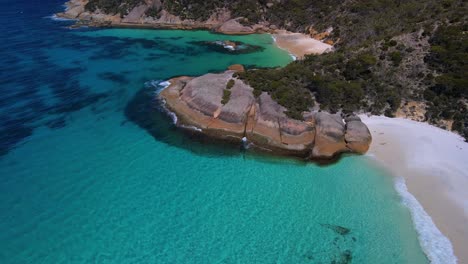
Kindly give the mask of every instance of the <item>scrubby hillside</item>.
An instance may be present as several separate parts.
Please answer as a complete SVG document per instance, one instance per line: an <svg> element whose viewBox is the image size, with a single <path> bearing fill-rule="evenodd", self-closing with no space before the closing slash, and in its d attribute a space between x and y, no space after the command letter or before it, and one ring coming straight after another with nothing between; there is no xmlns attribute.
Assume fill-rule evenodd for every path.
<svg viewBox="0 0 468 264"><path fill-rule="evenodd" d="M240 76L258 91L268 91L277 101L288 109L288 115L301 120L303 111L315 106L333 112L369 112L391 116L398 115L431 122L468 137L467 97L468 93L468 70L466 65L468 46L466 18L468 13L466 0L406 0L368 0L362 1L340 0L254 0L238 1L216 0L178 0L89 0L86 9L91 10L99 9L109 13L118 13L124 16L139 4L150 5L146 15L157 17L164 11L186 19L205 21L214 13L223 10L230 13L231 17L244 17L241 21L244 25L266 22L275 27L304 33L334 44L336 52L318 56L309 56L282 69L250 70Z"/></svg>

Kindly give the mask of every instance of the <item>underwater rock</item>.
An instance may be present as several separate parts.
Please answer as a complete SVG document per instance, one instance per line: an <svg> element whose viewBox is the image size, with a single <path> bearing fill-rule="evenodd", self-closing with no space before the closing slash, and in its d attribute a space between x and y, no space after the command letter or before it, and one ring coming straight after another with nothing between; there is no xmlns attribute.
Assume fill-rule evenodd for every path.
<svg viewBox="0 0 468 264"><path fill-rule="evenodd" d="M349 234L351 230L347 228L341 226L328 224L322 224L320 225L331 230L343 236Z"/></svg>
<svg viewBox="0 0 468 264"><path fill-rule="evenodd" d="M191 44L208 47L211 50L217 52L228 54L245 54L262 51L264 48L260 46L248 44L239 41L221 40L217 40L215 41L197 41L191 42Z"/></svg>

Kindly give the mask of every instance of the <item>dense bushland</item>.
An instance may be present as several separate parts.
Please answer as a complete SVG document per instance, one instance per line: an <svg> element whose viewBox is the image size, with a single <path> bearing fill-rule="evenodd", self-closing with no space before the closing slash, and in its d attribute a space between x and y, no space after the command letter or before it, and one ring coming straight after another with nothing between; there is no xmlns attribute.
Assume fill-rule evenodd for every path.
<svg viewBox="0 0 468 264"><path fill-rule="evenodd" d="M257 96L263 91L271 94L273 98L288 109L287 114L298 119L302 119L302 112L315 106L334 112L351 112L362 111L393 116L402 102L413 100L427 104L426 119L437 124L441 120L453 121L452 128L468 138L468 119L467 108L468 70L466 64L468 60L467 19L467 2L463 0L365 0L361 1L341 0L250 0L238 1L216 0L161 0L158 8L151 8L146 15L157 16L162 9L184 18L202 21L207 19L215 12L222 9L228 9L234 17L245 17L242 23L249 24L265 21L275 26L297 32L314 33L332 30L327 39L335 43L336 52L317 56L308 56L303 60L294 62L282 69L268 69L250 70L239 75L254 88ZM101 9L105 12L124 15L143 0L90 0L86 7L89 10ZM228 101L227 91L223 101Z"/></svg>
<svg viewBox="0 0 468 264"><path fill-rule="evenodd" d="M113 14L118 14L122 15L122 16L127 14L136 6L141 3L144 3L144 0L91 0L86 4L85 8L90 11L96 11L94 10L99 9L102 11L106 13Z"/></svg>

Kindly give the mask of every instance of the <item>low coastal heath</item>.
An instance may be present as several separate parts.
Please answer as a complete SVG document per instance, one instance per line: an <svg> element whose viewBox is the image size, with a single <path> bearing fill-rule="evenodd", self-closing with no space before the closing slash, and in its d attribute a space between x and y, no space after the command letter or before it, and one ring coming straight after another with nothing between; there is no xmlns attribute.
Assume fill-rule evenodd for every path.
<svg viewBox="0 0 468 264"><path fill-rule="evenodd" d="M389 118L377 116L361 116L362 121L369 127L373 137L373 142L367 154L377 159L395 175L399 177L396 181L396 188L403 198L404 203L411 209L412 216L419 234L421 243L426 253L434 263L455 263L455 257L450 249L451 242L460 263L468 263L468 254L465 249L468 244L468 145L463 138L455 134L427 124L399 118ZM448 237L451 241L445 239L444 235ZM407 192L405 182L408 189L411 194ZM440 233L437 228L444 234Z"/></svg>

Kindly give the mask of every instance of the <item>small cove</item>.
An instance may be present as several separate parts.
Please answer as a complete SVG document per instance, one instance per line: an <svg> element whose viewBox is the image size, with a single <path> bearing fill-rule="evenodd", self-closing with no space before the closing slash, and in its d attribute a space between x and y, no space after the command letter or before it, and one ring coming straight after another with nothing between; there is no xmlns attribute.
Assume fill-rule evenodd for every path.
<svg viewBox="0 0 468 264"><path fill-rule="evenodd" d="M157 114L152 121L159 136L155 137L126 118L125 112L130 101L140 92L152 94L155 88L144 83L164 80L177 75L196 75L223 70L233 63L263 67L283 66L292 60L289 55L275 46L270 35L224 36L202 31L123 29L66 29L67 23L43 18L60 9L60 0L42 4L19 1L21 9L7 9L5 18L12 19L27 32L22 34L13 27L2 33L9 41L2 44L3 85L0 106L2 137L2 155L0 159L0 263L152 263L343 263L428 263L419 245L408 210L402 205L390 177L365 156L346 156L333 166L319 166L294 160L260 156L221 146L200 144L181 134L164 114ZM229 55L191 44L192 41L232 40L263 47L262 51L245 54Z"/></svg>

